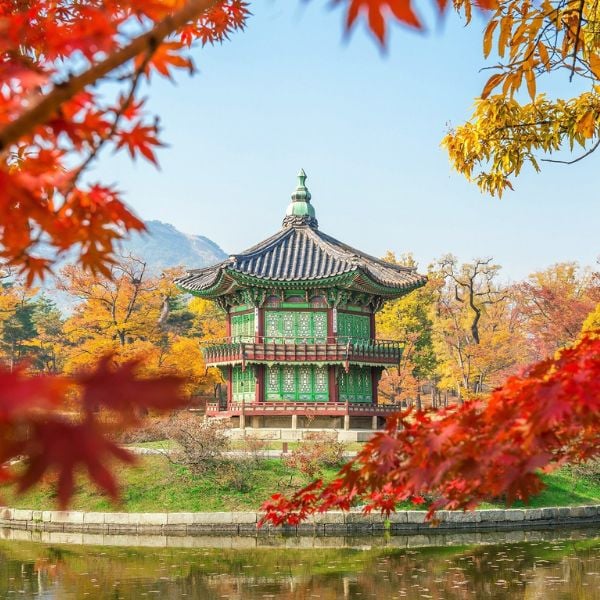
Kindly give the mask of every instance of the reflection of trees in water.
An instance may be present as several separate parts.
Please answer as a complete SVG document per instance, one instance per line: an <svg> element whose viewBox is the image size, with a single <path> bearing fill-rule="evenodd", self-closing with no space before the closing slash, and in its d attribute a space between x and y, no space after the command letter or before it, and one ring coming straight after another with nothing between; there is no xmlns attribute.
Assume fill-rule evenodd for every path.
<svg viewBox="0 0 600 600"><path fill-rule="evenodd" d="M335 549L298 550L286 548L247 551L217 550L102 548L63 546L59 548L19 542L0 545L0 591L5 598L10 590L22 598L39 598L41 592L57 597L64 595L75 598L91 597L100 600L119 598L130 600L144 596L172 600L183 597L206 600L221 598L248 600L270 596L283 600L298 600L312 597L328 600L347 598L366 598L374 594L382 598L486 598L494 599L542 597L546 600L565 598L587 600L600 598L600 538L590 540L519 543L464 547L441 547L406 550L377 549L373 550Z"/></svg>

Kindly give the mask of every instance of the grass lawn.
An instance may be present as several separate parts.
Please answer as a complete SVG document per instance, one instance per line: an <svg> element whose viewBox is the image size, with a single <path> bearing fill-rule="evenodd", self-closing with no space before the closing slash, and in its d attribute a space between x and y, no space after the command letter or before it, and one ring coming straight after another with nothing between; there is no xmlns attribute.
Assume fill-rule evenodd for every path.
<svg viewBox="0 0 600 600"><path fill-rule="evenodd" d="M600 481L594 481L590 479L574 476L569 469L565 468L544 476L542 478L547 487L538 496L531 498L528 504L518 502L514 504L515 508L521 507L540 508L538 507L595 504L600 502Z"/></svg>
<svg viewBox="0 0 600 600"><path fill-rule="evenodd" d="M277 491L289 492L290 475L294 475L294 483L303 484L309 481L298 472L287 469L279 459L260 460L248 478L249 489L241 492L223 484L218 474L195 476L188 473L184 468L172 465L163 456L140 456L136 467L116 465L114 471L122 485L122 499L120 505L115 505L84 478L80 478L75 495L69 508L73 510L112 512L221 511L256 510L264 500ZM55 494L52 485L44 484L21 496L16 496L8 489L0 489L1 503L15 508L44 509L56 509ZM325 470L325 476L332 477L335 473L334 469Z"/></svg>
<svg viewBox="0 0 600 600"><path fill-rule="evenodd" d="M166 450L174 448L177 444L172 440L158 440L156 441L143 442L127 444L130 447L134 447ZM265 450L282 450L284 441L276 440L265 440ZM243 440L232 440L230 445L232 451L241 450L247 450L249 445ZM349 442L344 444L345 450L349 452L356 452L362 449L364 443L358 442ZM290 450L298 446L299 442L287 442L287 447Z"/></svg>
<svg viewBox="0 0 600 600"><path fill-rule="evenodd" d="M70 506L71 510L150 512L181 511L219 511L256 510L265 499L275 492L290 493L289 480L292 475L296 485L308 482L301 474L286 468L279 459L260 460L247 477L248 489L239 492L226 484L218 473L201 476L193 476L183 468L171 464L162 456L142 456L135 467L116 466L115 471L123 488L121 504L116 505L99 493L95 487L82 478L78 482L76 494ZM566 468L543 477L547 488L526 506L533 507L593 504L600 502L600 483L584 478L576 478ZM51 484L42 484L24 495L16 496L8 489L0 490L3 504L13 507L35 509L56 509L55 495ZM335 470L329 469L324 474L327 479L335 476ZM498 504L485 504L481 508L494 508L503 506ZM401 508L421 509L411 504ZM516 503L515 507L523 507L524 503Z"/></svg>

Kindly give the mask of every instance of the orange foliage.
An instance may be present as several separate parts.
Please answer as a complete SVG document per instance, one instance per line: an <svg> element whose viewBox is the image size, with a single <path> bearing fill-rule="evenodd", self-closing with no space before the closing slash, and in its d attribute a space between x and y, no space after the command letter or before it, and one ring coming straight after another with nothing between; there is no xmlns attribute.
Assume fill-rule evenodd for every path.
<svg viewBox="0 0 600 600"><path fill-rule="evenodd" d="M66 506L74 490L74 475L79 468L85 468L90 477L103 491L116 499L118 488L110 469L110 462L115 459L133 463L133 456L110 439L111 433L136 425L140 412L150 409L169 410L184 405L181 389L182 379L174 376L141 379L135 374L138 364L132 361L116 368L109 357L99 362L95 370L71 378L47 375L28 376L21 368L12 372L0 371L0 461L3 465L0 474L3 481L16 484L22 492L40 481L46 473L56 473L58 478L58 498L61 506ZM77 396L80 413L77 418L69 418L60 413L66 397ZM110 425L98 418L98 408L104 408L114 416ZM25 469L11 468L8 462L18 457L24 460Z"/></svg>
<svg viewBox="0 0 600 600"><path fill-rule="evenodd" d="M424 502L424 496L430 498L429 517L439 509L471 509L487 499L505 496L509 502L528 498L543 488L538 469L551 470L568 461L583 461L600 455L598 432L600 428L600 336L586 336L574 346L564 350L555 358L534 365L522 376L509 378L503 386L492 392L486 402L474 401L435 413L416 412L410 409L389 420L384 431L375 435L351 462L343 467L336 479L327 485L318 479L289 498L276 494L262 506L266 513L264 520L275 524L299 522L312 513L333 509L347 510L358 502L365 503L364 512L378 510L388 514L402 501Z"/></svg>
<svg viewBox="0 0 600 600"><path fill-rule="evenodd" d="M107 146L156 163L155 151L161 144L156 120L147 115L139 91L140 79L158 74L169 78L174 69L193 69L187 51L196 40L201 44L220 42L245 26L249 11L244 0L34 0L8 0L0 4L0 258L24 276L28 284L50 272L55 258L70 250L78 253L79 264L86 272L112 278L116 243L129 232L143 230L143 224L123 202L116 188L95 182L81 182L86 169ZM293 510L288 521L313 509L347 505L358 494L367 494L372 507L390 509L390 502L434 489L443 494L443 505L471 505L485 490L525 495L537 486L532 468L568 456L566 435L577 424L578 455L593 453L585 432L592 436L597 410L585 412L583 376L598 377L597 342L586 339L574 350L566 351L558 361L540 366L527 378L513 379L491 399L487 409L473 403L434 419L422 414L402 414L386 433L375 438L335 483L315 494L318 485L299 493L290 503L281 498L269 505L272 521L282 520L281 510ZM73 489L73 470L83 465L99 486L114 496L117 489L106 463L110 456L128 461L130 457L107 438L108 430L96 419L93 407L106 405L122 428L133 423L139 408L169 409L181 405L179 377L141 378L135 373L138 363L105 359L89 374L27 376L23 370L0 370L0 460L4 464L17 455L25 456L27 467L21 474L3 467L2 476L18 483L23 489L37 482L50 469L58 470L60 502L67 503ZM348 28L364 16L374 36L383 44L389 18L414 28L422 27L412 0L336 0L347 9ZM500 483L486 479L493 475L472 464L475 451L480 459L483 447L473 442L498 441L497 450L492 447L483 464L498 467ZM120 347L128 346L127 336L140 325L123 318L114 327ZM69 396L75 397L82 417L69 421L58 413ZM469 17L472 5L492 9L496 0L454 0L454 5ZM509 434L515 435L521 454L509 454ZM187 349L184 345L170 361L179 364ZM587 405L597 401L597 389L588 390ZM115 348L107 340L94 354ZM447 0L439 0L433 5L442 13ZM134 343L147 348L148 340L140 336ZM422 454L407 453L421 444ZM482 483L480 493L473 489L474 482ZM534 420L525 426L523 414ZM138 31L136 38L124 34ZM114 85L123 86L115 95Z"/></svg>

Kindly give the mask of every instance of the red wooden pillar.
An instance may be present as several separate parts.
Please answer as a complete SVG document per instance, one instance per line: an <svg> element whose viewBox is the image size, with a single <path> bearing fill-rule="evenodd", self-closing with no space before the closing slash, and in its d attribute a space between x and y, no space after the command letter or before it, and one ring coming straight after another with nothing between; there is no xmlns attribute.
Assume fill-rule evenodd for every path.
<svg viewBox="0 0 600 600"><path fill-rule="evenodd" d="M336 366L330 365L328 374L329 376L329 383L328 387L329 395L329 402L339 402L339 396L338 383L336 377Z"/></svg>
<svg viewBox="0 0 600 600"><path fill-rule="evenodd" d="M328 308L327 313L327 330L328 342L332 341L335 336L334 327L334 308Z"/></svg>
<svg viewBox="0 0 600 600"><path fill-rule="evenodd" d="M233 378L233 368L230 364L228 367L227 380L227 403L228 407L232 404L233 398L232 380Z"/></svg>
<svg viewBox="0 0 600 600"><path fill-rule="evenodd" d="M230 338L232 334L231 317L231 312L229 311L227 312L226 321L226 334L228 338Z"/></svg>
<svg viewBox="0 0 600 600"><path fill-rule="evenodd" d="M264 308L255 308L255 343L262 343L264 340L264 312L265 314Z"/></svg>
<svg viewBox="0 0 600 600"><path fill-rule="evenodd" d="M372 398L372 404L376 405L378 397L378 386L379 378L381 371L375 367L371 367ZM376 340L376 334L375 313L371 311L370 316L370 336L372 340Z"/></svg>
<svg viewBox="0 0 600 600"><path fill-rule="evenodd" d="M381 375L381 370L371 366L372 395L372 404L376 405L378 400L378 387L379 379Z"/></svg>
<svg viewBox="0 0 600 600"><path fill-rule="evenodd" d="M256 377L255 398L255 402L261 402L265 400L264 382L265 382L265 365L256 365L255 369ZM264 343L264 309L258 306L255 310L255 343Z"/></svg>
<svg viewBox="0 0 600 600"><path fill-rule="evenodd" d="M328 382L329 402L337 402L339 398L338 388L335 371L336 367L330 365L328 369ZM336 334L334 324L334 308L328 308L327 313L327 343L335 343Z"/></svg>
<svg viewBox="0 0 600 600"><path fill-rule="evenodd" d="M255 402L260 402L264 401L265 397L264 391L265 369L265 365L255 365L256 380L255 395Z"/></svg>

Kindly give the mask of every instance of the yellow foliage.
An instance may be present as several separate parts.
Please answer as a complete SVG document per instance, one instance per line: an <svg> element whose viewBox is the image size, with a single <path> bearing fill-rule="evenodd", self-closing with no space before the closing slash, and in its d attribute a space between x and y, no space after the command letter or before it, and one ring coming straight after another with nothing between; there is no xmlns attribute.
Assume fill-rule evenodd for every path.
<svg viewBox="0 0 600 600"><path fill-rule="evenodd" d="M203 339L218 339L226 337L226 322L224 312L218 308L215 302L194 296L188 304L188 308L194 316L194 326Z"/></svg>
<svg viewBox="0 0 600 600"><path fill-rule="evenodd" d="M588 334L594 332L600 332L600 303L598 303L595 308L588 316L584 322L582 328L582 333Z"/></svg>
<svg viewBox="0 0 600 600"><path fill-rule="evenodd" d="M511 178L518 176L527 162L537 171L543 156L565 150L571 153L576 146L583 148L581 158L599 145L600 115L600 12L598 0L583 0L575 5L561 0L526 1L500 0L483 34L483 56L498 62L491 68L496 70L486 82L469 121L451 130L442 141L454 168L470 181L474 181L482 191L499 196L508 188L512 189ZM591 89L568 99L550 99L538 91L541 75L565 73L592 81ZM529 102L523 102L516 98L525 83ZM454 0L455 8L467 10L469 3L464 0Z"/></svg>
<svg viewBox="0 0 600 600"><path fill-rule="evenodd" d="M172 373L188 378L187 392L194 394L219 382L219 374L207 373L200 349L200 341L195 323L199 313L211 315L214 309L202 304L202 312L195 301L193 311L182 305L183 293L173 285L174 271L166 272L160 277L149 277L146 272L146 264L136 259L131 258L120 261L113 269L112 280L90 274L75 267L68 267L63 270L60 289L82 300L65 323L64 330L69 345L64 370L68 373L91 367L101 355L111 354L116 363L140 358L140 375L145 376ZM215 332L219 330L219 320L215 317L207 321Z"/></svg>

